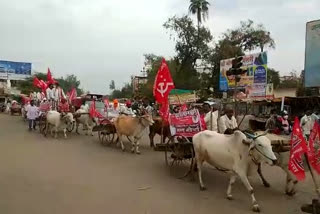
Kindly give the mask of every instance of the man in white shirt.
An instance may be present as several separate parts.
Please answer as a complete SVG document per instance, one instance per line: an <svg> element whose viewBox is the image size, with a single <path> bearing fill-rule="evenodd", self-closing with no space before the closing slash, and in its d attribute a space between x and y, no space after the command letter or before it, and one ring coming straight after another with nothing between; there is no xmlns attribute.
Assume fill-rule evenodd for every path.
<svg viewBox="0 0 320 214"><path fill-rule="evenodd" d="M211 107L208 103L204 103L204 105L203 105L206 110L207 111L205 115L204 120L206 124L207 130L215 131L218 132L218 111L216 107L217 106L212 105Z"/></svg>
<svg viewBox="0 0 320 214"><path fill-rule="evenodd" d="M301 118L300 124L302 128L303 132L304 135L307 140L308 140L315 121L312 119L311 114L312 112L309 110L308 110L305 115Z"/></svg>
<svg viewBox="0 0 320 214"><path fill-rule="evenodd" d="M225 113L224 115L220 117L219 124L219 132L223 134L233 134L234 131L238 129L238 127L236 119L234 116L234 113L232 108L227 108L225 109Z"/></svg>
<svg viewBox="0 0 320 214"><path fill-rule="evenodd" d="M32 100L31 99L30 106L27 107L27 117L29 125L29 130L31 131L33 129L35 130L36 125L35 121L39 114L39 110L37 106L34 105L34 101Z"/></svg>
<svg viewBox="0 0 320 214"><path fill-rule="evenodd" d="M53 108L53 104L55 99L55 89L54 89L52 84L50 84L48 88L47 87L46 91L47 100L51 105Z"/></svg>

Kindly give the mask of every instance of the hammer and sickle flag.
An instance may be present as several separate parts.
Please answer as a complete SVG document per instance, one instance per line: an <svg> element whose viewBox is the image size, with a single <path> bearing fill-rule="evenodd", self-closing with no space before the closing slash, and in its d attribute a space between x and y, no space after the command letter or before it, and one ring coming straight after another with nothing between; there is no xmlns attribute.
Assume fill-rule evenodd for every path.
<svg viewBox="0 0 320 214"><path fill-rule="evenodd" d="M168 102L168 97L171 90L175 88L169 69L167 64L164 58L163 58L157 74L155 80L153 88L153 94L155 98L155 99L159 104L163 104Z"/></svg>
<svg viewBox="0 0 320 214"><path fill-rule="evenodd" d="M290 157L289 161L288 168L296 177L299 181L304 180L305 178L305 173L303 161L302 156L306 153L308 152L307 145L302 133L302 129L301 129L299 120L296 116L295 121L293 126L293 130L290 143L291 148L290 149Z"/></svg>

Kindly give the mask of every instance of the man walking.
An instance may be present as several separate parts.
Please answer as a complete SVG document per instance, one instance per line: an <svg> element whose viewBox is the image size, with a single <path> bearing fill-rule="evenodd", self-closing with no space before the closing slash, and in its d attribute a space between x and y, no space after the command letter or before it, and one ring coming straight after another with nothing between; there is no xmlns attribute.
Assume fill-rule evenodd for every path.
<svg viewBox="0 0 320 214"><path fill-rule="evenodd" d="M30 102L30 106L27 107L27 116L29 127L30 132L33 128L35 131L36 126L36 122L35 121L39 114L39 110L37 106L34 105L34 100L31 100Z"/></svg>

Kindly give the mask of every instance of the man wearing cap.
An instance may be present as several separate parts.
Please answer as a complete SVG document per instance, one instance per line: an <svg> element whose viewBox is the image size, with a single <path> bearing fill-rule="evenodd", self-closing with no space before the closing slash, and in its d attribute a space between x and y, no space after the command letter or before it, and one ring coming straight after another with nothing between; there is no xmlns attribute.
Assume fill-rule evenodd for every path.
<svg viewBox="0 0 320 214"><path fill-rule="evenodd" d="M233 109L230 107L226 107L225 109L225 113L224 115L220 117L219 124L219 132L223 134L233 134L234 131L238 129L238 126L235 118L234 115Z"/></svg>

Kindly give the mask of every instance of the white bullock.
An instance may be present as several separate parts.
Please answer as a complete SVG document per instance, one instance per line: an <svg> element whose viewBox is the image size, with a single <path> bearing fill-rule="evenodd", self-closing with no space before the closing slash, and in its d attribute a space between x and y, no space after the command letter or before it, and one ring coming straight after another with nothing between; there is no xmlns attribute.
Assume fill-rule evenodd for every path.
<svg viewBox="0 0 320 214"><path fill-rule="evenodd" d="M90 135L89 134L93 136L93 132L92 131L93 127L97 124L97 121L95 119L91 118L87 109L88 108L80 108L75 112L76 128L76 133L79 134L78 129L81 123L83 125L83 129L84 127L87 131L86 130L86 135Z"/></svg>
<svg viewBox="0 0 320 214"><path fill-rule="evenodd" d="M56 111L48 111L46 118L46 134L44 135L47 135L48 131L50 128L50 126L53 126L55 133L55 138L57 138L58 130L63 130L64 134L64 137L67 138L66 131L67 133L67 127L72 126L73 122L74 122L73 115L72 113L60 113ZM51 135L53 135L53 131L51 127Z"/></svg>
<svg viewBox="0 0 320 214"><path fill-rule="evenodd" d="M207 130L196 134L193 138L193 143L195 152L196 162L198 168L198 172L200 187L201 190L205 190L202 178L201 170L203 162L207 162L211 165L221 169L233 171L227 191L227 198L231 200L232 198L232 186L236 180L237 174L251 195L252 203L252 210L256 212L261 211L255 198L253 189L248 179L248 173L255 172L258 170L258 163L265 162L271 165L275 164L276 160L277 160L275 154L273 153L270 140L264 136L258 136L253 140L248 140L245 134L237 130L233 135L225 135L212 131Z"/></svg>

